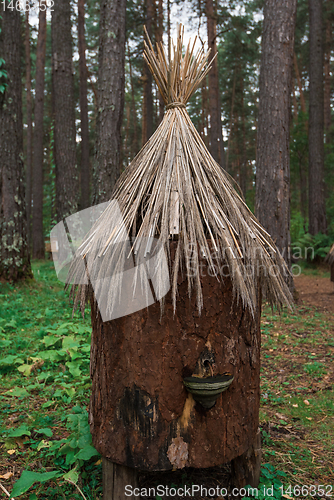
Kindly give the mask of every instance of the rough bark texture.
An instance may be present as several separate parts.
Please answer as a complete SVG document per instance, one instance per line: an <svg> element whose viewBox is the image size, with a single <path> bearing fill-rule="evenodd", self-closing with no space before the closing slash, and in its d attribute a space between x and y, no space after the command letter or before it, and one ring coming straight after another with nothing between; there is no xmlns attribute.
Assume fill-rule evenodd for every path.
<svg viewBox="0 0 334 500"><path fill-rule="evenodd" d="M121 129L123 116L124 98L124 85L125 77L124 73L125 53L125 24L126 0L101 0L100 7L100 36L98 90L97 141L96 161L94 167L94 203L99 203L109 200L116 180L120 172Z"/></svg>
<svg viewBox="0 0 334 500"><path fill-rule="evenodd" d="M135 95L133 82L132 69L131 57L130 50L128 44L128 51L129 69L129 73L131 89L131 108L132 116L133 134L133 138L131 144L131 158L133 158L138 152L140 148L138 142L138 123L136 106L135 101Z"/></svg>
<svg viewBox="0 0 334 500"><path fill-rule="evenodd" d="M74 88L72 60L71 9L69 0L57 0L52 11L52 62L53 84L54 126L54 155L56 171L56 216L58 221L78 210L79 183L76 159L76 137Z"/></svg>
<svg viewBox="0 0 334 500"><path fill-rule="evenodd" d="M204 305L202 315L198 316L195 305L195 297L188 299L186 278L179 278L179 297L175 317L170 292L166 297L164 313L162 317L159 302L148 308L128 316L104 323L97 312L96 304L92 303L92 319L91 376L93 385L90 407L90 422L94 445L103 456L116 463L145 470L165 470L187 466L202 468L218 465L240 456L253 445L258 428L259 408L260 330L259 325L260 311L254 321L249 313L233 301L231 283L228 278L222 285L213 277L207 276L202 278ZM184 387L182 379L195 373L210 373L209 364L213 366L214 374L229 372L234 374L235 378L228 390L221 395L212 409L206 410L193 400Z"/></svg>
<svg viewBox="0 0 334 500"><path fill-rule="evenodd" d="M135 469L120 465L112 462L105 458L103 458L103 500L124 500L124 498L135 499L139 496L131 495L127 495L125 498L125 486L130 485L133 489L139 486L137 474Z"/></svg>
<svg viewBox="0 0 334 500"><path fill-rule="evenodd" d="M35 128L34 139L33 172L33 176L32 195L33 199L32 222L32 252L33 258L42 259L45 257L45 250L43 230L43 171L44 149L44 129L43 125L44 113L45 54L46 52L46 3L42 0L40 4L39 17L39 28L37 45L36 64L35 110L34 115Z"/></svg>
<svg viewBox="0 0 334 500"><path fill-rule="evenodd" d="M142 79L143 83L143 93L142 116L142 146L146 143L153 132L153 106L152 83L152 76L148 66L144 61L143 71L143 75ZM154 15L154 7L153 0L145 0L146 12L146 28L149 36L152 41L152 22Z"/></svg>
<svg viewBox="0 0 334 500"><path fill-rule="evenodd" d="M24 184L23 144L22 103L21 63L20 12L15 10L11 11L5 4L1 13L0 24L0 53L5 62L4 68L7 72L7 78L0 82L7 84L5 92L0 94L0 279L17 280L32 276L27 240L27 230L26 209Z"/></svg>
<svg viewBox="0 0 334 500"><path fill-rule="evenodd" d="M28 242L31 242L31 212L32 190L32 143L33 139L32 116L32 105L31 82L31 68L30 45L29 11L27 10L25 17L25 46L26 68L26 102L27 124L26 147L26 195L27 217L27 230Z"/></svg>
<svg viewBox="0 0 334 500"><path fill-rule="evenodd" d="M256 191L255 212L260 222L271 235L287 263L290 267L290 195L289 191L290 179L289 138L290 105L296 8L296 0L266 0L264 8L264 14L260 76L260 91L256 171Z"/></svg>
<svg viewBox="0 0 334 500"><path fill-rule="evenodd" d="M157 0L157 17L158 21L156 25L156 42L160 44L160 42L163 42L163 21L164 17L163 12L163 1L161 0ZM162 97L159 91L159 110L158 123L161 123L162 120L164 115L164 111L165 105Z"/></svg>
<svg viewBox="0 0 334 500"><path fill-rule="evenodd" d="M222 133L221 112L221 106L218 75L218 62L216 57L212 64L212 68L209 73L208 77L209 85L209 98L210 128L209 134L210 142L210 151L214 159L225 169L224 152ZM216 6L213 0L206 0L207 29L208 39L208 46L211 50L211 56L213 57L217 52L217 48L216 39L217 35L216 30L217 23L216 14Z"/></svg>
<svg viewBox="0 0 334 500"><path fill-rule="evenodd" d="M330 132L329 134L331 123L331 72L330 63L331 53L332 31L332 15L330 11L331 7L331 1L327 0L326 5L327 10L326 17L325 40L324 63L324 74L325 78L324 83L324 126L326 134L326 143L330 143Z"/></svg>
<svg viewBox="0 0 334 500"><path fill-rule="evenodd" d="M325 201L324 170L324 99L323 76L323 52L322 29L322 0L309 0L310 37L309 42L310 51L309 86L309 233L314 235L320 232L325 233L327 229Z"/></svg>
<svg viewBox="0 0 334 500"><path fill-rule="evenodd" d="M300 75L296 54L294 51L294 67L297 80L299 89L300 99L301 109L304 114L306 114L306 106L305 101L303 88Z"/></svg>
<svg viewBox="0 0 334 500"><path fill-rule="evenodd" d="M88 111L87 88L87 78L88 78L85 53L86 49L85 36L85 0L78 0L78 38L79 60L80 84L80 108L81 130L81 160L80 177L81 189L80 210L87 208L90 204L90 172L89 149L89 130Z"/></svg>

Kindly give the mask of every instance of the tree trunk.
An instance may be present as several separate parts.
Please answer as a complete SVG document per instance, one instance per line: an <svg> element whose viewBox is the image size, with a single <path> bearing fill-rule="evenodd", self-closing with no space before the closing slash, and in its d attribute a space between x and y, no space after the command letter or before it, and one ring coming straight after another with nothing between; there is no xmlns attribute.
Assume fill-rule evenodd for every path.
<svg viewBox="0 0 334 500"><path fill-rule="evenodd" d="M148 66L144 61L143 72L143 86L142 123L142 146L146 143L153 132L153 106L152 83L152 76ZM146 25L147 33L152 41L152 21L154 14L154 7L153 0L145 0L146 8Z"/></svg>
<svg viewBox="0 0 334 500"><path fill-rule="evenodd" d="M231 280L227 277L222 285L211 273L202 272L201 280L205 299L202 313L199 317L195 307L196 296L188 297L186 277L180 278L178 286L178 302L175 315L170 290L164 300L164 312L162 317L159 302L132 314L106 322L102 321L96 302L91 301L92 337L90 370L92 381L92 392L90 404L90 423L94 446L107 459L129 467L135 467L141 470L169 470L186 466L200 468L212 467L229 461L244 454L254 443L258 428L260 393L260 306L253 319L251 313L233 299ZM206 409L187 392L183 383L184 377L223 374L228 372L235 376L229 388L221 394L210 409ZM171 255L175 255L176 245L172 242L170 246Z"/></svg>
<svg viewBox="0 0 334 500"><path fill-rule="evenodd" d="M207 83L207 78L205 78L202 84L201 89L201 99L202 103L201 110L201 136L206 146L208 146L208 102L207 104L208 99L207 94L208 94Z"/></svg>
<svg viewBox="0 0 334 500"><path fill-rule="evenodd" d="M271 235L288 266L290 267L290 198L289 187L290 181L289 132L294 36L296 12L296 0L266 0L264 8L264 14L259 92L260 92L259 109L256 172L256 190L255 211L260 222ZM293 286L292 282L288 285Z"/></svg>
<svg viewBox="0 0 334 500"><path fill-rule="evenodd" d="M301 108L302 112L306 114L306 107L304 95L303 88L300 75L296 54L294 51L294 67L297 80L299 89L300 96L300 100Z"/></svg>
<svg viewBox="0 0 334 500"><path fill-rule="evenodd" d="M46 4L45 0L41 0L39 14L39 28L37 45L36 66L35 110L34 117L35 126L34 141L33 170L33 174L32 195L33 199L32 236L32 252L33 258L42 259L45 257L45 250L43 230L43 182L44 144L44 130L43 126L44 114L44 93L45 71L46 35Z"/></svg>
<svg viewBox="0 0 334 500"><path fill-rule="evenodd" d="M331 14L329 10L330 2L327 0L326 4L327 8L326 28L325 41L324 66L324 74L325 78L324 83L324 125L326 136L326 143L328 144L330 141L331 112L331 75L330 62L331 52L332 30L332 21Z"/></svg>
<svg viewBox="0 0 334 500"><path fill-rule="evenodd" d="M27 238L27 230L26 207L24 185L23 142L22 102L21 63L21 34L20 12L9 8L6 1L2 7L0 22L0 53L5 62L3 67L7 72L7 77L1 77L1 83L6 85L4 92L0 92L0 242L0 279L17 280L32 277Z"/></svg>
<svg viewBox="0 0 334 500"><path fill-rule="evenodd" d="M98 114L97 119L97 146L96 161L94 167L94 203L99 203L109 200L114 186L120 172L121 129L122 125L124 101L124 87L125 77L124 73L125 55L125 24L126 0L101 0L99 66Z"/></svg>
<svg viewBox="0 0 334 500"><path fill-rule="evenodd" d="M241 164L240 183L240 187L243 194L246 199L247 187L247 169L248 163L247 159L246 138L246 129L245 116L244 93L244 83L242 78L241 84L242 96L241 94L242 120L242 160Z"/></svg>
<svg viewBox="0 0 334 500"><path fill-rule="evenodd" d="M157 0L158 20L158 22L156 28L156 42L159 44L163 42L163 1L161 0ZM162 120L164 115L164 109L165 105L162 97L159 91L159 118L158 123L161 123Z"/></svg>
<svg viewBox="0 0 334 500"><path fill-rule="evenodd" d="M75 115L74 84L73 78L72 57L71 12L70 0L57 0L54 6L51 25L52 39L52 63L53 85L54 123L54 157L56 169L56 216L58 221L77 211L78 207L79 187L78 172L76 158L76 138Z"/></svg>
<svg viewBox="0 0 334 500"><path fill-rule="evenodd" d="M26 195L27 217L27 230L28 244L30 248L31 236L31 212L32 190L32 143L33 139L32 118L32 105L31 82L31 67L30 44L29 10L27 10L25 16L25 45L26 67L26 105L27 121L26 154L27 159L26 168Z"/></svg>
<svg viewBox="0 0 334 500"><path fill-rule="evenodd" d="M325 201L324 178L324 99L323 76L323 54L322 31L322 0L309 0L310 37L309 44L310 48L309 91L309 230L310 234L314 235L320 232L326 233L327 229Z"/></svg>
<svg viewBox="0 0 334 500"><path fill-rule="evenodd" d="M85 36L85 0L78 0L78 38L79 60L80 82L80 108L81 130L81 166L80 171L81 189L80 210L89 207L90 203L90 172L89 149L89 130L88 111L87 88L87 74L86 57L85 53L86 49Z"/></svg>
<svg viewBox="0 0 334 500"><path fill-rule="evenodd" d="M235 96L236 76L236 71L235 69L234 75L232 93L231 103L230 122L230 128L229 132L227 149L226 158L226 170L229 171L229 156L231 145L232 131L233 127L234 113L234 104Z"/></svg>
<svg viewBox="0 0 334 500"><path fill-rule="evenodd" d="M131 54L130 52L129 45L127 45L128 56L129 64L129 72L131 91L131 100L132 116L133 134L133 138L131 146L131 157L133 158L137 154L139 150L138 137L138 123L136 107L135 102L135 97L133 81L132 70Z"/></svg>
<svg viewBox="0 0 334 500"><path fill-rule="evenodd" d="M222 133L221 112L220 93L219 89L218 68L217 56L212 64L212 68L209 73L208 77L209 83L209 101L210 123L210 151L214 159L225 169L224 153ZM214 5L214 0L206 0L207 29L208 39L208 46L211 51L211 58L217 53L216 39L217 35L216 31L217 21L216 5Z"/></svg>

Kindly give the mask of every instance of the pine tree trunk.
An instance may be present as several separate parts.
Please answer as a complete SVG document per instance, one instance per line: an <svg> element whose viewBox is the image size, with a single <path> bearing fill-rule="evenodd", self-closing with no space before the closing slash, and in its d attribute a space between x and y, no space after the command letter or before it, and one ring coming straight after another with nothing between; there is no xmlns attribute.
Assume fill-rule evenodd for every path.
<svg viewBox="0 0 334 500"><path fill-rule="evenodd" d="M81 130L81 166L80 170L81 190L80 208L82 209L87 208L90 204L90 172L89 149L89 130L88 111L87 88L87 74L86 57L85 53L86 49L85 36L85 0L78 0L78 38L79 60L80 82L80 108Z"/></svg>
<svg viewBox="0 0 334 500"><path fill-rule="evenodd" d="M296 0L269 0L265 2L264 13L261 66L260 73L260 90L256 174L256 192L255 211L260 222L271 235L286 262L290 267L290 195L289 191L290 179L289 136L290 108L295 23L296 13Z"/></svg>
<svg viewBox="0 0 334 500"><path fill-rule="evenodd" d="M330 5L328 0L326 3L327 9L326 28L325 43L324 66L324 74L325 78L324 83L324 125L326 136L326 143L330 142L331 111L331 75L330 62L331 52L332 30L332 21L331 16L329 10Z"/></svg>
<svg viewBox="0 0 334 500"><path fill-rule="evenodd" d="M207 136L208 130L208 100L207 93L208 95L207 83L207 79L206 77L202 84L201 91L201 99L202 103L201 114L201 135L204 142L207 147L208 145L208 134Z"/></svg>
<svg viewBox="0 0 334 500"><path fill-rule="evenodd" d="M231 145L232 131L233 127L234 113L235 90L236 84L236 72L235 70L234 75L232 93L231 103L230 122L230 128L229 132L227 149L226 158L226 170L229 171L229 156Z"/></svg>
<svg viewBox="0 0 334 500"><path fill-rule="evenodd" d="M129 72L131 91L131 101L132 115L133 135L133 139L131 145L131 150L130 150L132 159L137 154L139 150L138 137L138 123L136 107L135 102L135 97L133 81L131 55L129 45L127 47L128 52L129 68Z"/></svg>
<svg viewBox="0 0 334 500"><path fill-rule="evenodd" d="M32 252L33 258L42 259L45 257L45 250L43 230L43 186L44 134L43 126L44 112L44 99L45 67L46 39L46 5L45 0L41 0L39 14L39 28L37 45L36 66L35 112L34 117L35 126L34 141L33 170L33 174L32 195L33 199L32 220Z"/></svg>
<svg viewBox="0 0 334 500"><path fill-rule="evenodd" d="M294 51L294 67L297 80L299 89L300 96L300 100L301 108L302 112L306 114L306 107L304 95L303 88L300 75L296 54Z"/></svg>
<svg viewBox="0 0 334 500"><path fill-rule="evenodd" d="M248 164L247 160L246 137L246 126L245 119L244 96L244 89L243 78L241 84L242 93L241 97L242 117L242 160L240 178L240 187L243 194L246 199L247 187L247 164Z"/></svg>
<svg viewBox="0 0 334 500"><path fill-rule="evenodd" d="M7 72L7 78L2 78L1 82L7 85L4 93L0 93L0 242L0 279L13 280L24 279L32 276L27 238L27 229L26 208L24 183L23 146L22 99L21 66L21 24L19 11L11 10L6 3L2 7L0 22L0 53L5 62L4 68Z"/></svg>
<svg viewBox="0 0 334 500"><path fill-rule="evenodd" d="M216 57L212 64L212 68L208 75L209 85L209 101L210 123L210 151L214 159L225 169L224 152L222 133L221 112L221 108L218 73L218 62ZM212 58L217 52L216 39L217 35L216 31L217 21L216 5L214 5L214 0L206 0L207 29L208 39L208 46L211 51Z"/></svg>
<svg viewBox="0 0 334 500"><path fill-rule="evenodd" d="M26 167L26 195L27 217L27 234L29 247L30 247L31 235L31 212L32 190L32 143L33 139L32 118L32 105L31 82L31 67L30 44L29 12L27 9L25 16L25 45L26 67L26 102L27 124L26 147L26 156L27 160Z"/></svg>
<svg viewBox="0 0 334 500"><path fill-rule="evenodd" d="M161 0L157 0L158 20L158 22L156 28L156 41L159 45L163 40L163 1ZM165 105L162 97L159 91L159 118L158 123L161 123L162 120L164 115L164 109Z"/></svg>
<svg viewBox="0 0 334 500"><path fill-rule="evenodd" d="M58 221L77 211L78 207L79 184L76 157L76 139L75 116L74 83L73 79L72 56L71 13L70 0L56 0L54 7L51 24L52 38L52 63L54 118L54 157L56 169L56 216Z"/></svg>
<svg viewBox="0 0 334 500"><path fill-rule="evenodd" d="M144 61L143 72L143 86L142 123L142 146L146 143L153 132L153 106L152 83L152 76L148 66ZM154 14L154 7L153 0L145 0L146 8L146 28L149 36L152 41L152 21Z"/></svg>
<svg viewBox="0 0 334 500"><path fill-rule="evenodd" d="M121 129L122 125L124 101L124 84L125 78L124 74L125 52L125 24L126 0L101 0L99 66L98 114L96 127L97 131L97 144L96 163L94 167L94 203L99 203L109 200L114 186L120 172Z"/></svg>
<svg viewBox="0 0 334 500"><path fill-rule="evenodd" d="M324 99L323 76L323 54L322 31L322 0L309 0L310 36L309 44L310 48L310 63L309 76L310 80L309 89L309 230L310 234L314 235L320 232L326 233L327 227L326 218L324 180Z"/></svg>

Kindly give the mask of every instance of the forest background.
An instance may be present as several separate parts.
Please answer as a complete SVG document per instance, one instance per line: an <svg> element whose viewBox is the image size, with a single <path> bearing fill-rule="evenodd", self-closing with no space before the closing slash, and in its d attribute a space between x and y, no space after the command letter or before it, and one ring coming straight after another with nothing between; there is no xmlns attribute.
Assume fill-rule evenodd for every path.
<svg viewBox="0 0 334 500"><path fill-rule="evenodd" d="M199 34L199 45L211 37L213 53L217 48L217 81L209 77L192 99L187 108L191 118L213 155L240 185L248 205L254 210L255 200L256 166L263 1L259 0L166 2L150 0L131 0L126 2L125 39L125 74L121 84L124 88L124 100L117 102L112 124L103 121L99 101L115 91L117 72L122 73L122 67L114 62L111 68L99 69L99 49L103 43L99 25L109 20L99 1L59 2L56 8L49 2L42 1L40 11L37 2L30 2L29 9L20 4L22 100L25 184L30 252L34 258L45 258L45 246L52 228L63 216L109 198L117 176L131 161L161 121L164 110L157 88L142 57L144 23L154 43L163 40L169 29L172 9L172 31L178 18L187 24L186 31ZM334 238L334 162L332 108L333 86L332 70L333 64L333 2L318 2L322 9L323 75L323 102L317 103L323 110L323 127L324 151L320 187L317 194L326 210L325 223L309 227L309 188L315 184L309 181L309 140L310 50L309 6L307 0L298 0L296 17L291 94L290 133L290 169L291 239L294 247L303 248L313 246L316 258L323 259ZM6 62L1 58L0 93L6 89ZM215 126L215 110L221 110L221 133ZM114 80L106 83L106 89L102 91L98 83L112 76ZM220 134L224 150L214 151ZM114 105L104 100L103 109ZM61 53L64 60L57 61L56 53ZM216 82L220 86L217 94L214 87ZM116 142L120 131L122 140Z"/></svg>

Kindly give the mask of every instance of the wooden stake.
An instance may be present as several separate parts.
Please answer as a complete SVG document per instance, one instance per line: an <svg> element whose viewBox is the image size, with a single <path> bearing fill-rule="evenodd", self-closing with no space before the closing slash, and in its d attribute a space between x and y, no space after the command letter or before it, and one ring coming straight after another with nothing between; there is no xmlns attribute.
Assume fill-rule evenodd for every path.
<svg viewBox="0 0 334 500"><path fill-rule="evenodd" d="M129 493L139 486L138 477L136 469L117 464L105 458L102 459L103 471L103 500L124 500L124 498L135 500L139 496L131 495L125 495L125 491L129 491ZM124 489L128 485L128 490Z"/></svg>
<svg viewBox="0 0 334 500"><path fill-rule="evenodd" d="M233 487L241 488L247 485L254 487L258 487L260 477L261 457L262 453L261 446L261 436L260 429L258 429L256 437L252 446L244 453L231 461L231 470L232 476L231 480Z"/></svg>

